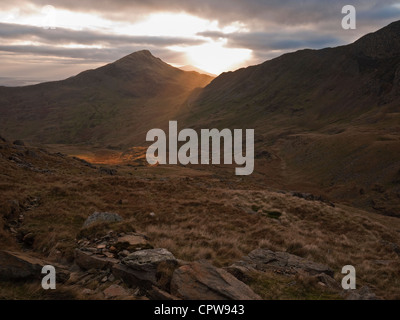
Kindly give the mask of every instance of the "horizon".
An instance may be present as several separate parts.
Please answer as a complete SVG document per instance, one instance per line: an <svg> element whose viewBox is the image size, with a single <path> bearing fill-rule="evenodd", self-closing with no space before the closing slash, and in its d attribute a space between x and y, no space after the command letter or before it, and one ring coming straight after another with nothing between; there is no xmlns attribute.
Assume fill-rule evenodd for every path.
<svg viewBox="0 0 400 320"><path fill-rule="evenodd" d="M357 29L345 31L341 26L342 15L341 8L348 3L344 1L333 2L308 0L299 4L294 1L272 2L268 4L256 0L245 2L237 0L219 4L204 0L201 4L177 0L170 4L160 1L149 3L133 1L128 4L122 1L110 5L105 1L96 2L95 7L90 0L79 4L61 0L49 2L24 0L17 5L7 0L0 11L0 37L4 43L0 47L0 85L13 86L28 83L62 80L89 69L95 69L137 51L147 49L154 55L173 66L180 67L189 65L215 75L252 65L256 65L286 53L302 49L319 49L352 43L363 35L377 30L400 18L400 1L371 1L367 3L357 3Z"/></svg>

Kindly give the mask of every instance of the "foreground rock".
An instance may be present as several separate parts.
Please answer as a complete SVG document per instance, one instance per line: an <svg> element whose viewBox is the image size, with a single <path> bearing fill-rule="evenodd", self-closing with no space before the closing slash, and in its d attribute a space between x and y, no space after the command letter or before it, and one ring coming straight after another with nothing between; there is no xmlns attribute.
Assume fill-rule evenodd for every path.
<svg viewBox="0 0 400 320"><path fill-rule="evenodd" d="M151 249L138 251L131 254L122 260L122 264L114 265L113 269L113 273L117 278L121 278L123 281L132 286L140 286L148 288L154 285L163 288L168 288L170 280L169 276L178 265L178 262L171 252L165 249L160 248L158 249Z"/></svg>
<svg viewBox="0 0 400 320"><path fill-rule="evenodd" d="M144 235L130 233L117 238L117 240L115 244L114 245L118 250L123 251L121 250L136 251L146 249L151 249L153 248L150 244L147 239Z"/></svg>
<svg viewBox="0 0 400 320"><path fill-rule="evenodd" d="M119 262L117 259L112 258L104 257L92 252L78 249L75 249L75 263L81 268L85 270L95 269L99 269L100 270L112 268L113 265Z"/></svg>
<svg viewBox="0 0 400 320"><path fill-rule="evenodd" d="M323 274L333 278L334 272L328 266L310 261L286 252L276 252L266 249L257 249L249 253L250 254L226 269L239 279L245 279L248 272L255 271L273 271L282 274L295 274L301 272L305 273L311 276L315 276Z"/></svg>
<svg viewBox="0 0 400 320"><path fill-rule="evenodd" d="M64 269L58 266L40 259L31 256L25 253L18 252L4 251L0 251L0 278L6 280L19 280L38 279L42 279L43 275L41 273L43 266L48 265L52 265L56 268L57 276L57 281L64 282L69 278L69 273Z"/></svg>
<svg viewBox="0 0 400 320"><path fill-rule="evenodd" d="M94 213L88 217L84 223L83 227L87 227L95 223L102 222L119 222L123 220L123 218L119 215L115 213L103 212L96 212Z"/></svg>
<svg viewBox="0 0 400 320"><path fill-rule="evenodd" d="M346 296L345 297L346 300L379 300L375 294L371 290L368 286L365 286L360 289L353 292L351 292Z"/></svg>
<svg viewBox="0 0 400 320"><path fill-rule="evenodd" d="M261 298L250 289L247 285L240 281L223 269L217 268L204 261L198 261L182 266L174 272L171 283L171 293L172 295L185 300L260 300Z"/></svg>

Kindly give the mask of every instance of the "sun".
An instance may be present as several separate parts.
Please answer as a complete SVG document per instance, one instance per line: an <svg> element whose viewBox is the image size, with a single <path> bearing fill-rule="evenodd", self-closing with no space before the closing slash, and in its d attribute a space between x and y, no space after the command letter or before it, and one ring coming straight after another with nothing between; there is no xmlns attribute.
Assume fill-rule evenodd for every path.
<svg viewBox="0 0 400 320"><path fill-rule="evenodd" d="M226 71L232 71L240 67L244 66L246 62L252 57L252 50L239 48L230 48L226 46L226 41L223 40L219 41L211 41L201 45L181 47L176 46L168 48L171 50L186 53L188 64L192 65L207 72L217 75Z"/></svg>

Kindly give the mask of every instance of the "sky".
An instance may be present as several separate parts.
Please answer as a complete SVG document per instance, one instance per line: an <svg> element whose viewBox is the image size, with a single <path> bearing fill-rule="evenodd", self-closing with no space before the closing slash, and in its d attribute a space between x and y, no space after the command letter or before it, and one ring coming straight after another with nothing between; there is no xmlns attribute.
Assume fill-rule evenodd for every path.
<svg viewBox="0 0 400 320"><path fill-rule="evenodd" d="M221 73L260 63L286 53L306 48L317 49L348 44L366 34L377 30L400 18L400 0L270 0L129 0L34 0L0 0L0 85L14 86L67 78L88 69L93 69L114 61L136 51L147 49L166 62L178 67L189 65L217 75ZM353 5L357 11L357 23L355 31L342 29L342 7L346 5Z"/></svg>

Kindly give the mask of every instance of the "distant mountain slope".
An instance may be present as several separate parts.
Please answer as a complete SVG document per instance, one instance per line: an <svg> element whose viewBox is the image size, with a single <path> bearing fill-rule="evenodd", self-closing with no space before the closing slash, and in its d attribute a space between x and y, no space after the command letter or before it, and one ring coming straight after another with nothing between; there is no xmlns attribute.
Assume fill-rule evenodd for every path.
<svg viewBox="0 0 400 320"><path fill-rule="evenodd" d="M209 84L202 92L194 104L199 115L204 114L204 110L218 113L223 120L229 122L244 121L249 124L265 120L266 115L277 114L285 117L285 122L298 123L305 119L305 128L315 127L318 123L324 125L333 121L352 119L371 110L377 111L383 109L399 111L400 85L400 22L395 22L379 31L364 37L350 45L320 50L303 50L287 54L259 65L241 69L234 72L223 73ZM241 113L239 118L237 112Z"/></svg>
<svg viewBox="0 0 400 320"><path fill-rule="evenodd" d="M216 77L216 75L205 71L201 69L191 65L188 65L184 66L178 68L184 71L193 71L197 72L201 74L205 74L213 77Z"/></svg>
<svg viewBox="0 0 400 320"><path fill-rule="evenodd" d="M211 77L193 72L186 72L171 66L154 56L148 51L140 51L127 56L115 62L94 70L85 71L78 75L62 81L45 83L31 86L12 88L0 87L0 127L2 132L8 136L45 143L88 143L109 144L115 146L132 144L138 132L145 131L159 123L157 119L171 116L186 99L194 88L203 87L211 81Z"/></svg>
<svg viewBox="0 0 400 320"><path fill-rule="evenodd" d="M265 174L265 184L292 190L300 189L318 193L324 192L336 199L348 201L355 205L372 208L376 211L384 214L400 216L400 20L374 33L367 35L350 45L320 50L303 50L287 54L259 65L221 74L191 100L189 111L182 116L188 125L199 128L206 127L255 128L257 159L256 170Z"/></svg>

